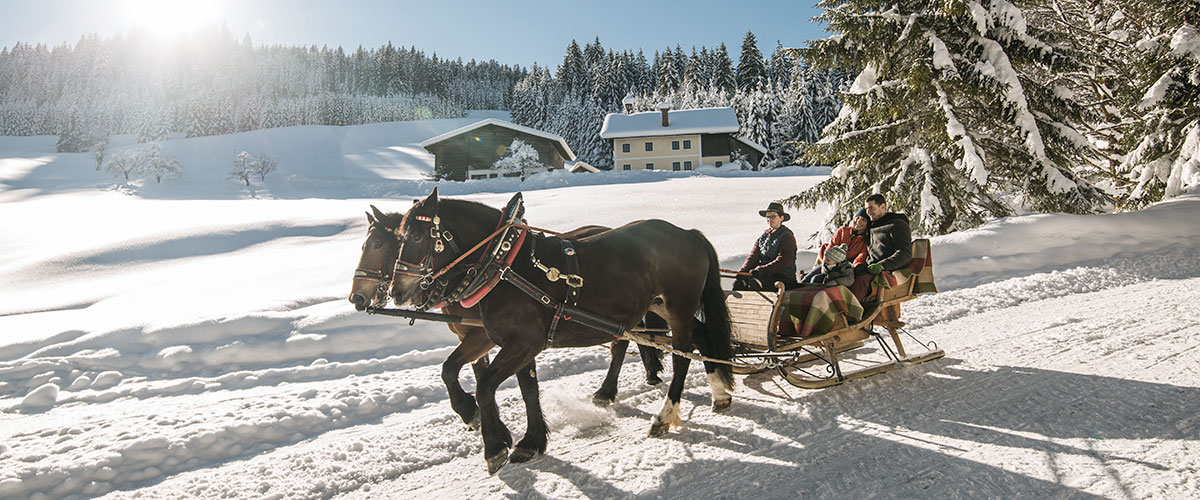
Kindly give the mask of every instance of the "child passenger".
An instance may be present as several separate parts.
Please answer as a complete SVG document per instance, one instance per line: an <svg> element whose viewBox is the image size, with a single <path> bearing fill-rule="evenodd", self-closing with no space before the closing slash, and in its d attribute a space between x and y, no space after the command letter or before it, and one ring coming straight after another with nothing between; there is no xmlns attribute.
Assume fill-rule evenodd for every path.
<svg viewBox="0 0 1200 500"><path fill-rule="evenodd" d="M865 264L867 257L867 245L869 220L865 209L860 209L852 219L851 225L842 227L837 230L829 243L821 246L819 250L818 263L801 279L801 283L824 283L825 272L823 267L828 249L838 245L844 245L845 253L845 259L852 268L861 264Z"/></svg>

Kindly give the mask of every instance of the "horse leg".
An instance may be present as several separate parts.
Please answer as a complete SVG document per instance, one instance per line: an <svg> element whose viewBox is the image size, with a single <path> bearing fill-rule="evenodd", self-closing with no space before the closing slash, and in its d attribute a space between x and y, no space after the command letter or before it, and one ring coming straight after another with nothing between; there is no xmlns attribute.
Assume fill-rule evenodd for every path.
<svg viewBox="0 0 1200 500"><path fill-rule="evenodd" d="M658 374L663 370L662 359L662 351L651 347L639 344L638 346L641 359L646 372L646 382L652 386L660 384L662 381ZM668 329L669 325L663 318L653 313L648 313L644 320L647 328L654 329Z"/></svg>
<svg viewBox="0 0 1200 500"><path fill-rule="evenodd" d="M527 431L508 459L514 463L527 462L539 454L544 454L546 450L548 437L548 430L540 404L539 389L535 365L537 361L531 361L528 366L518 371L517 378L527 412Z"/></svg>
<svg viewBox="0 0 1200 500"><path fill-rule="evenodd" d="M473 361L473 369L478 381L483 370L488 367L487 352L494 346L482 328L473 328L464 332L460 343L442 365L442 379L447 389L451 407L471 429L479 428L479 418L475 398L464 390L460 384L459 375L464 364Z"/></svg>
<svg viewBox="0 0 1200 500"><path fill-rule="evenodd" d="M611 357L610 366L601 387L593 394L593 403L600 406L607 406L615 400L617 389L617 381L626 353L629 341L625 340L616 340L611 345Z"/></svg>
<svg viewBox="0 0 1200 500"><path fill-rule="evenodd" d="M665 434L672 426L682 426L679 405L690 361L687 357L673 355L673 377L668 392L668 396L661 411L652 418L652 423L649 435L658 436Z"/></svg>
<svg viewBox="0 0 1200 500"><path fill-rule="evenodd" d="M717 363L705 361L704 365L709 383L712 390L713 411L722 411L727 409L731 406L732 396L730 392L731 387L727 382L727 377L723 376L721 372L723 365ZM704 324L698 320L693 319L693 331L692 340L698 351L703 355L709 357L714 357L714 350L711 345L711 340Z"/></svg>
<svg viewBox="0 0 1200 500"><path fill-rule="evenodd" d="M535 349L518 349L511 345L501 349L477 384L476 399L479 407L485 459L489 474L493 475L509 461L509 451L512 446L512 438L510 432L501 419L495 397L496 390L502 382L515 374L522 368L529 367L539 351Z"/></svg>

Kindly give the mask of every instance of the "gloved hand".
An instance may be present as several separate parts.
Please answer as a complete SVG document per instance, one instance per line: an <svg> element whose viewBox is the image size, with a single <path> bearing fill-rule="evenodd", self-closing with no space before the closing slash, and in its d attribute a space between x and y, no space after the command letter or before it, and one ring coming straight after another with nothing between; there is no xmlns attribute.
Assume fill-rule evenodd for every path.
<svg viewBox="0 0 1200 500"><path fill-rule="evenodd" d="M868 265L867 269L870 274L878 275L884 270L882 265L878 263Z"/></svg>
<svg viewBox="0 0 1200 500"><path fill-rule="evenodd" d="M865 263L863 264L859 264L853 267L855 277L856 276L860 276L868 273L868 267Z"/></svg>

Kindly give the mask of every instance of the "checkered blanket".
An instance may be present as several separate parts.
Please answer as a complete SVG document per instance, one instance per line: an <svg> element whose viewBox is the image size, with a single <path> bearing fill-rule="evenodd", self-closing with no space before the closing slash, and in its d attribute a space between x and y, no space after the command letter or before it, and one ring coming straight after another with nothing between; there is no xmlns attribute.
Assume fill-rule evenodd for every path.
<svg viewBox="0 0 1200 500"><path fill-rule="evenodd" d="M784 321L790 321L791 325L780 325L780 334L806 336L827 333L838 321L838 315L844 316L847 324L862 319L863 307L846 286L805 285L788 291L787 317ZM934 283L930 244L926 238L913 241L913 258L908 268L894 271L886 271L876 276L872 281L873 289L891 288L915 279L914 294L931 293L938 292Z"/></svg>
<svg viewBox="0 0 1200 500"><path fill-rule="evenodd" d="M873 292L885 288L890 288L907 283L911 278L916 280L913 290L914 294L937 293L933 275L933 265L931 255L931 247L927 239L918 239L913 242L913 257L908 268L894 271L885 271L876 276L872 281Z"/></svg>
<svg viewBox="0 0 1200 500"><path fill-rule="evenodd" d="M784 321L790 320L796 335L803 337L828 332L837 321L839 315L855 320L862 319L863 307L846 286L806 285L788 291L790 295L787 305L788 318Z"/></svg>

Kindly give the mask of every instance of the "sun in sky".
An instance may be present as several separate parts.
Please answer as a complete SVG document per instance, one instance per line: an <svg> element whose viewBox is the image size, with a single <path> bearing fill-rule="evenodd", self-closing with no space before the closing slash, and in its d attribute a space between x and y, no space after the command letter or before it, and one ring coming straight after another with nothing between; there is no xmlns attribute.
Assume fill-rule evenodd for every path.
<svg viewBox="0 0 1200 500"><path fill-rule="evenodd" d="M222 0L120 0L120 8L121 14L131 27L143 29L162 38L172 38L187 34L200 27L219 25L224 19L226 2Z"/></svg>

